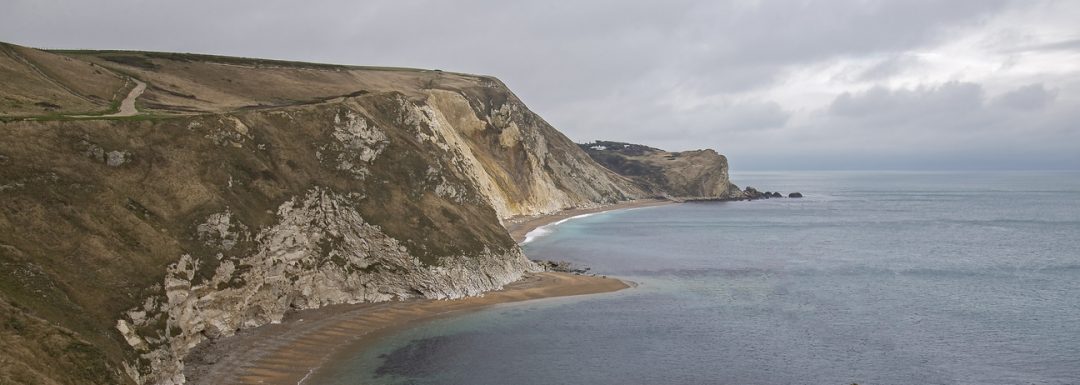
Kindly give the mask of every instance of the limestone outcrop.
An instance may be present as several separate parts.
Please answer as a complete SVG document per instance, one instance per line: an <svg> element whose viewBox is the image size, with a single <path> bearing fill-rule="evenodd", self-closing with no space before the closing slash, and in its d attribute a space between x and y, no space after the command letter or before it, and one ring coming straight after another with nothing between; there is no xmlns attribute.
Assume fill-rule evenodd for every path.
<svg viewBox="0 0 1080 385"><path fill-rule="evenodd" d="M360 197L340 194L318 187L281 204L277 210L275 223L256 234L250 234L242 224L232 222L230 210L213 214L198 228L213 233L203 240L208 247L228 251L237 241L254 242L254 253L236 258L226 258L220 253L213 257L217 265L208 277L202 278L197 275L205 260L186 253L168 267L163 283L164 297L149 297L143 305L127 311L117 322L116 328L147 366L125 365L126 373L138 383L183 384L183 356L206 339L227 337L242 329L280 321L287 311L316 308L333 304L390 301L417 297L447 299L478 295L517 280L523 273L539 269L523 257L517 248L495 252L487 248L472 256L446 256L430 266L409 254L408 249L376 226L366 222L352 203ZM164 331L140 332L155 324L164 324Z"/></svg>

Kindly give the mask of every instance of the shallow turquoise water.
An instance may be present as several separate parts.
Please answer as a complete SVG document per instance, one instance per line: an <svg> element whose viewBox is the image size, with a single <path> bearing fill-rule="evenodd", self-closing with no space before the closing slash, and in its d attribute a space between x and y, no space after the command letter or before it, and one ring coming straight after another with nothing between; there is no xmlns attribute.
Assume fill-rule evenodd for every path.
<svg viewBox="0 0 1080 385"><path fill-rule="evenodd" d="M735 174L733 180L765 190L802 191L807 198L721 203L697 203L611 212L570 221L525 246L531 258L570 260L593 267L595 273L619 276L640 283L638 288L611 294L513 304L429 324L387 339L375 350L336 363L318 376L319 383L341 384L861 384L1080 384L1080 173L801 173Z"/></svg>

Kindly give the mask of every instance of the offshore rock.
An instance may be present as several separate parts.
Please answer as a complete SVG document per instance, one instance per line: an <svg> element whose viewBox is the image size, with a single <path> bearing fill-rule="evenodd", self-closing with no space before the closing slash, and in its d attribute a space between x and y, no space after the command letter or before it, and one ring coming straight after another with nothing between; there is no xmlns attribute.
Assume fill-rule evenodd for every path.
<svg viewBox="0 0 1080 385"><path fill-rule="evenodd" d="M743 191L743 197L750 200L761 199L765 199L768 194L760 192L760 191L748 185Z"/></svg>

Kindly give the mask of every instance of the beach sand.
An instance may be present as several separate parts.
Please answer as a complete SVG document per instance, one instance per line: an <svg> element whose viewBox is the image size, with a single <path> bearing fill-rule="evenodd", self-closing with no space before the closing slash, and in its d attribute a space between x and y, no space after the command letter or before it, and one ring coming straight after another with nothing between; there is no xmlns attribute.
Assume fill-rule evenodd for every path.
<svg viewBox="0 0 1080 385"><path fill-rule="evenodd" d="M292 313L281 323L245 330L235 336L211 342L189 355L185 372L189 379L188 384L298 384L329 359L337 351L346 347L352 351L360 351L383 336L406 329L412 325L465 311L476 310L497 304L544 298L611 292L630 287L618 279L550 272L532 274L500 290L487 293L483 296L452 300L416 300L370 304L340 305Z"/></svg>
<svg viewBox="0 0 1080 385"><path fill-rule="evenodd" d="M185 373L189 384L222 385L245 384L300 384L343 349L354 352L363 350L383 337L421 323L461 312L477 310L497 304L545 298L604 293L629 288L628 284L619 279L552 272L532 273L498 291L488 292L484 296L452 300L416 300L363 304L337 305L287 314L282 323L243 330L234 336L209 342L200 346L185 358ZM665 200L638 200L594 208L566 210L555 214L536 217L512 218L506 226L515 241L522 242L530 230L574 216L612 210L654 206L673 203Z"/></svg>

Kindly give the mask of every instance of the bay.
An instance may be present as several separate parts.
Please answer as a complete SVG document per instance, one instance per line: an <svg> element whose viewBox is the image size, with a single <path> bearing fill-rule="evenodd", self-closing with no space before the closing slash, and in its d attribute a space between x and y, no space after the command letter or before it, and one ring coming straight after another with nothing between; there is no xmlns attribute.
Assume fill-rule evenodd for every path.
<svg viewBox="0 0 1080 385"><path fill-rule="evenodd" d="M736 173L732 179L764 190L801 191L806 197L737 202L693 203L608 212L566 222L524 246L530 258L569 261L637 283L638 287L613 294L545 300L499 306L475 313L432 322L385 339L377 347L326 367L320 380L335 384L1066 384L1080 383L1080 172L907 173L903 172Z"/></svg>

